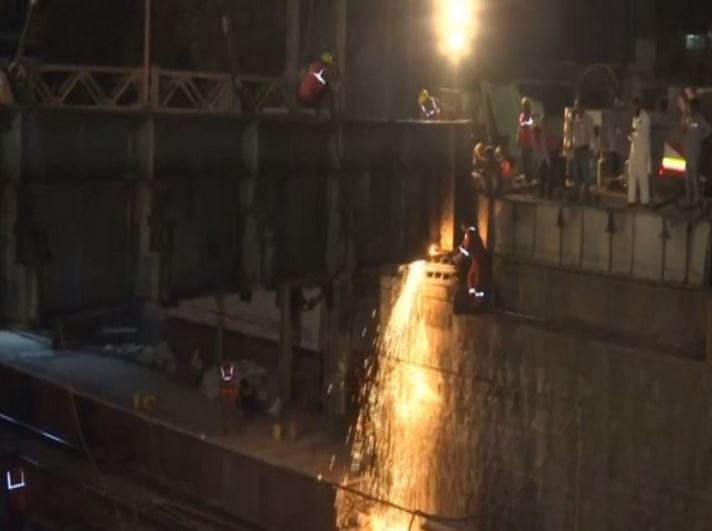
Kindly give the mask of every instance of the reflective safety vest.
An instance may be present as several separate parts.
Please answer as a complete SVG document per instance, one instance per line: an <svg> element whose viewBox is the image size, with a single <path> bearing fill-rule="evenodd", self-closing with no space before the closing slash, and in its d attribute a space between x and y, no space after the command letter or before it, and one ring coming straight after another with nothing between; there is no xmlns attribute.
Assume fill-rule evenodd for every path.
<svg viewBox="0 0 712 531"><path fill-rule="evenodd" d="M427 119L438 119L441 113L441 109L436 98L430 97L426 102L420 105L423 116Z"/></svg>
<svg viewBox="0 0 712 531"><path fill-rule="evenodd" d="M236 400L238 391L235 379L235 368L233 363L227 362L220 366L221 377L220 392L221 398L225 400Z"/></svg>
<svg viewBox="0 0 712 531"><path fill-rule="evenodd" d="M6 472L6 483L8 491L12 491L26 488L24 469L17 467L13 469Z"/></svg>
<svg viewBox="0 0 712 531"><path fill-rule="evenodd" d="M330 70L329 66L320 61L316 61L309 66L307 71L301 80L299 88L299 100L303 103L309 105L318 103L327 90L328 80Z"/></svg>
<svg viewBox="0 0 712 531"><path fill-rule="evenodd" d="M16 467L6 472L5 476L6 482L6 487L8 494L8 505L9 510L17 513L26 511L27 507L26 491L27 485L24 471L21 467Z"/></svg>

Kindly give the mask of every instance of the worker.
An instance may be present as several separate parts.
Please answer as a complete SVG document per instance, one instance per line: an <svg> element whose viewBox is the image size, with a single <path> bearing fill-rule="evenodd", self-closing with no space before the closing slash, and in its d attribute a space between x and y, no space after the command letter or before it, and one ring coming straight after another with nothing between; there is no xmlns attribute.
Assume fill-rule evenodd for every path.
<svg viewBox="0 0 712 531"><path fill-rule="evenodd" d="M712 133L712 129L709 124L700 111L700 104L698 98L692 98L688 103L682 126L683 132L683 147L686 160L685 179L686 198L688 207L698 206L700 201L699 178L699 167L701 160L701 153L702 141Z"/></svg>
<svg viewBox="0 0 712 531"><path fill-rule="evenodd" d="M329 52L324 52L318 60L309 65L307 70L302 77L299 87L298 95L300 103L305 106L316 110L318 115L324 107L325 108L327 100L329 104L329 111L333 116L334 97L333 92L335 85L336 72L333 55Z"/></svg>
<svg viewBox="0 0 712 531"><path fill-rule="evenodd" d="M630 157L628 163L628 205L636 205L639 190L641 205L645 206L649 205L649 196L651 164L651 145L650 141L651 123L649 115L642 107L640 98L636 97L633 101L633 117L630 132Z"/></svg>
<svg viewBox="0 0 712 531"><path fill-rule="evenodd" d="M533 115L532 135L533 157L536 179L539 184L539 192L541 196L550 197L552 188L550 176L551 170L551 162L550 143L548 134L544 127L544 117L540 114Z"/></svg>
<svg viewBox="0 0 712 531"><path fill-rule="evenodd" d="M578 200L589 201L589 189L592 179L593 147L595 140L594 124L592 119L582 104L581 100L576 99L573 110L570 114L569 122L565 124L565 132L564 137L570 142L569 146L572 156L573 176L576 196Z"/></svg>
<svg viewBox="0 0 712 531"><path fill-rule="evenodd" d="M484 299L488 288L489 280L489 257L476 227L462 224L463 235L464 233L462 242L458 249L459 253L459 262L464 266L469 264L469 268L467 272L466 279L468 294L476 299ZM460 269L464 272L465 266Z"/></svg>
<svg viewBox="0 0 712 531"><path fill-rule="evenodd" d="M436 120L440 119L442 111L442 104L438 99L430 95L430 93L424 89L420 91L418 98L418 104L420 108L422 117L428 120Z"/></svg>
<svg viewBox="0 0 712 531"><path fill-rule="evenodd" d="M237 401L239 390L239 384L235 374L235 367L233 363L229 361L225 361L220 366L220 374L221 378L220 385L220 396L223 431L225 435L230 435L234 430L237 417Z"/></svg>
<svg viewBox="0 0 712 531"><path fill-rule="evenodd" d="M6 528L11 531L19 531L24 529L28 514L27 485L27 479L18 457L14 455L12 465L5 473L5 479L6 501L5 507L6 519Z"/></svg>
<svg viewBox="0 0 712 531"><path fill-rule="evenodd" d="M519 116L517 141L521 152L522 162L521 173L524 175L527 182L531 181L534 173L533 169L535 149L534 127L535 123L530 100L526 97L521 100L521 113Z"/></svg>

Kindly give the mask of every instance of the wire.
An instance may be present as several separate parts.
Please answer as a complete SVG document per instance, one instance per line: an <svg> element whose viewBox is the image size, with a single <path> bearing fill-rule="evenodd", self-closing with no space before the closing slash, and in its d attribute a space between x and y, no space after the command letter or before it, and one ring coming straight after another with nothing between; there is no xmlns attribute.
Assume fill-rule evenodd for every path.
<svg viewBox="0 0 712 531"><path fill-rule="evenodd" d="M33 10L38 0L29 0L27 12L23 28L13 62L15 64L20 62L24 55L24 51L26 39L29 29L32 17Z"/></svg>
<svg viewBox="0 0 712 531"><path fill-rule="evenodd" d="M87 457L95 471L97 477L102 488L105 493L109 492L105 479L100 470L92 452L87 445L77 408L75 396L75 392L67 385L65 388L69 394L72 407L72 411L81 445ZM112 504L120 529L125 529L125 522L117 505L115 500L112 500Z"/></svg>

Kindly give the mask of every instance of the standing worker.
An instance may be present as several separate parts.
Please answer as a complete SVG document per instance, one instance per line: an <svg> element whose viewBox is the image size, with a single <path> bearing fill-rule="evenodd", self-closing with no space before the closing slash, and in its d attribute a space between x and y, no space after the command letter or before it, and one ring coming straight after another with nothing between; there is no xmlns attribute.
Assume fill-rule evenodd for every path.
<svg viewBox="0 0 712 531"><path fill-rule="evenodd" d="M688 104L688 110L683 120L682 128L684 137L683 138L684 153L686 160L685 178L687 207L692 207L697 206L700 201L699 178L699 165L700 165L702 141L712 133L712 129L709 124L700 111L700 104L698 98L692 98Z"/></svg>
<svg viewBox="0 0 712 531"><path fill-rule="evenodd" d="M469 268L466 278L466 282L469 295L477 299L484 299L489 288L489 257L476 227L463 224L461 227L464 233L463 239L459 249L461 264L466 265L469 259ZM462 270L464 274L464 266Z"/></svg>
<svg viewBox="0 0 712 531"><path fill-rule="evenodd" d="M334 111L335 98L333 93L334 89L336 74L333 55L329 52L324 52L318 60L309 65L301 80L299 87L298 95L300 103L306 107L313 108L319 115L327 100L330 113L333 117Z"/></svg>
<svg viewBox="0 0 712 531"><path fill-rule="evenodd" d="M640 98L636 97L633 101L633 116L630 134L630 156L628 164L628 206L636 204L639 189L641 205L645 206L649 205L649 190L651 166L651 145L650 141L651 123L649 115L642 107Z"/></svg>
<svg viewBox="0 0 712 531"><path fill-rule="evenodd" d="M521 103L521 113L519 117L517 141L521 152L522 162L522 173L525 177L526 181L530 182L534 174L533 167L535 150L534 125L534 118L532 112L531 103L529 99L525 97Z"/></svg>
<svg viewBox="0 0 712 531"><path fill-rule="evenodd" d="M595 139L594 124L590 116L586 111L581 101L577 99L574 104L574 108L570 120L570 125L571 129L570 134L573 159L573 176L576 196L578 200L588 202L589 198L589 189L592 179L593 149L592 149Z"/></svg>
<svg viewBox="0 0 712 531"><path fill-rule="evenodd" d="M233 363L229 361L224 361L220 367L220 377L221 375L220 388L221 413L224 435L230 435L234 430L237 417L237 407L238 389L239 385L235 375L235 367Z"/></svg>
<svg viewBox="0 0 712 531"><path fill-rule="evenodd" d="M27 483L24 470L20 464L19 459L15 456L11 467L5 473L5 479L6 501L5 505L6 517L6 528L10 531L20 531L24 529L26 524L28 511L27 488Z"/></svg>

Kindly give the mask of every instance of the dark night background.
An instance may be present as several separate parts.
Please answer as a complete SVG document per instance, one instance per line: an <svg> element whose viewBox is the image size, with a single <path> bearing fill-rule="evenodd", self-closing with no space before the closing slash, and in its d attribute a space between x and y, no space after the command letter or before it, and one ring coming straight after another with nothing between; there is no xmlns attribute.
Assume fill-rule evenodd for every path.
<svg viewBox="0 0 712 531"><path fill-rule="evenodd" d="M631 33L657 40L658 62L664 70L675 72L668 66L681 62L679 44L687 32L706 33L712 28L712 2L700 0L657 0L654 13L648 9L653 0L482 0L477 48L488 52L477 56L478 66L494 77L500 69L517 70L534 61L569 61L577 63L605 62L617 64L629 62L635 53ZM232 20L235 38L234 52L240 71L259 74L279 74L283 68L285 13L284 0L154 0L153 61L163 68L227 71L227 48L220 24L222 3ZM55 63L131 65L141 63L143 31L143 0L40 0L28 39L27 53ZM0 0L0 27L2 55L12 55L23 21L27 0ZM317 47L327 45L325 24L306 19L302 27L302 38L317 54ZM317 18L324 13L328 0L302 0L307 12ZM359 0L365 11L371 0Z"/></svg>

